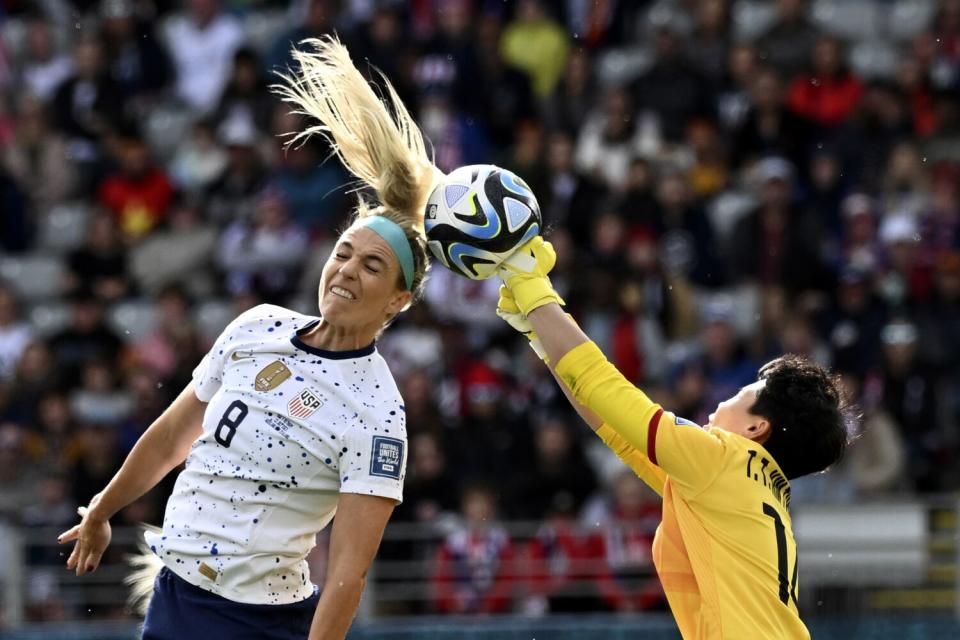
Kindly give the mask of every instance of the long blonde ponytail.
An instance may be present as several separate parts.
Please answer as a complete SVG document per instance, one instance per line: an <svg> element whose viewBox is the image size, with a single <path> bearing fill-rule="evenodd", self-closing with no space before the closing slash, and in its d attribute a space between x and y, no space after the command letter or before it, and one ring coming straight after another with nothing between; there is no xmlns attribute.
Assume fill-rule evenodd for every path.
<svg viewBox="0 0 960 640"><path fill-rule="evenodd" d="M374 190L385 208L408 219L416 227L422 230L424 209L431 190L442 175L429 158L421 132L390 83L384 79L393 115L353 64L346 47L334 36L303 40L293 51L293 57L298 67L280 75L285 82L272 87L283 100L296 106L296 111L320 122L293 136L289 143L295 144L317 133L326 137L348 170Z"/></svg>

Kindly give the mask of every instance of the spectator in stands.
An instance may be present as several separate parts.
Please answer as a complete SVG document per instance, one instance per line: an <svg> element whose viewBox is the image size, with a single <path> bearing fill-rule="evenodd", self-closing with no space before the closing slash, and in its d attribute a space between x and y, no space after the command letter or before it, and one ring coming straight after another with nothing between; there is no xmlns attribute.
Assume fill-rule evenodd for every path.
<svg viewBox="0 0 960 640"><path fill-rule="evenodd" d="M15 372L20 358L34 337L34 332L31 326L20 316L20 305L13 287L7 283L0 282L0 384L11 379Z"/></svg>
<svg viewBox="0 0 960 640"><path fill-rule="evenodd" d="M116 425L126 418L132 409L132 400L118 384L115 363L107 360L96 359L86 361L81 368L79 387L72 391L69 399L71 411L81 423L93 424Z"/></svg>
<svg viewBox="0 0 960 640"><path fill-rule="evenodd" d="M810 123L786 108L781 76L773 69L768 67L757 72L750 85L751 105L741 125L734 131L732 145L732 157L734 165L740 167L768 155L781 155L789 160L796 166L805 166L806 153L810 140Z"/></svg>
<svg viewBox="0 0 960 640"><path fill-rule="evenodd" d="M631 612L662 608L665 600L662 588L653 568L652 547L654 532L659 522L659 503L655 496L633 472L623 471L616 477L612 490L612 500L605 513L601 515L605 562L614 579L615 590L607 596L619 611Z"/></svg>
<svg viewBox="0 0 960 640"><path fill-rule="evenodd" d="M219 241L218 260L226 275L226 286L232 293L254 290L267 300L282 300L293 291L296 284L295 275L296 266L303 260L308 247L308 238L306 233L289 218L286 200L278 190L268 189L258 196L253 221L237 220L225 230Z"/></svg>
<svg viewBox="0 0 960 640"><path fill-rule="evenodd" d="M41 398L67 377L51 349L44 342L36 341L28 345L21 356L9 389L9 402L3 417L26 424L32 424L37 417L38 405Z"/></svg>
<svg viewBox="0 0 960 640"><path fill-rule="evenodd" d="M546 186L537 195L546 229L553 227L567 229L578 244L585 244L589 237L589 230L591 219L596 207L603 197L603 189L591 176L584 173L574 166L574 146L570 134L564 131L558 131L549 135L547 141L546 165L547 171ZM628 182L628 188L632 183Z"/></svg>
<svg viewBox="0 0 960 640"><path fill-rule="evenodd" d="M827 336L831 349L831 359L836 369L863 376L879 364L878 346L882 327L886 321L887 311L881 300L874 294L872 273L852 265L841 269L832 306L824 315L823 335Z"/></svg>
<svg viewBox="0 0 960 640"><path fill-rule="evenodd" d="M269 173L257 148L259 136L252 122L248 118L235 117L219 124L217 131L219 142L227 149L228 159L226 167L209 185L203 195L203 205L211 221L220 224L235 220L248 220L252 218L254 196L263 190L270 177ZM295 129L282 127L277 133L293 131ZM285 106L280 108L285 112L290 110Z"/></svg>
<svg viewBox="0 0 960 640"><path fill-rule="evenodd" d="M681 45L686 34L677 19L668 17L661 22L653 24L655 56L654 64L631 85L632 95L637 108L641 114L648 113L655 117L664 140L670 143L682 142L688 121L694 118L714 119L714 99L709 81L696 66L689 61Z"/></svg>
<svg viewBox="0 0 960 640"><path fill-rule="evenodd" d="M230 14L221 11L220 0L189 0L185 5L184 11L170 18L163 38L176 72L175 93L189 108L204 116L213 110L228 80L234 54L244 44L245 36L241 23Z"/></svg>
<svg viewBox="0 0 960 640"><path fill-rule="evenodd" d="M200 194L214 182L225 170L228 160L227 150L218 142L212 120L200 119L193 124L189 137L180 144L169 166L170 176L177 190L193 196Z"/></svg>
<svg viewBox="0 0 960 640"><path fill-rule="evenodd" d="M222 122L232 118L244 118L252 122L258 130L265 131L269 128L277 101L268 90L268 83L263 74L259 57L253 49L242 47L234 53L231 73L211 119L216 122Z"/></svg>
<svg viewBox="0 0 960 640"><path fill-rule="evenodd" d="M485 362L471 361L463 364L458 376L460 388L461 423L450 435L449 441L452 465L464 478L491 477L507 477L533 459L531 438L525 416L512 416L505 400L506 391L504 378Z"/></svg>
<svg viewBox="0 0 960 640"><path fill-rule="evenodd" d="M508 534L499 521L496 494L492 489L477 485L465 490L461 501L464 524L448 536L438 552L434 574L431 580L434 594L434 606L438 612L458 614L501 613L510 610L517 577L516 552Z"/></svg>
<svg viewBox="0 0 960 640"><path fill-rule="evenodd" d="M863 193L853 193L844 199L842 206L843 227L839 238L840 244L837 263L839 267L848 266L865 273L878 272L882 263L882 251L877 234L877 216L876 205L870 197Z"/></svg>
<svg viewBox="0 0 960 640"><path fill-rule="evenodd" d="M782 72L786 78L791 78L802 71L807 64L820 34L817 28L808 18L809 1L805 0L777 0L777 17L775 21L758 42L761 56Z"/></svg>
<svg viewBox="0 0 960 640"><path fill-rule="evenodd" d="M788 88L787 104L797 114L815 123L825 130L842 125L855 111L863 95L863 85L846 67L843 62L843 51L841 43L832 37L823 37L817 43L813 52L811 70L808 74L798 76Z"/></svg>
<svg viewBox="0 0 960 640"><path fill-rule="evenodd" d="M731 18L729 4L723 0L702 0L696 8L696 23L688 50L688 55L692 63L704 76L714 90L718 89L726 72L726 65L730 43Z"/></svg>
<svg viewBox="0 0 960 640"><path fill-rule="evenodd" d="M918 226L913 216L905 212L895 212L886 216L880 228L879 236L884 252L884 264L877 283L877 290L892 310L903 309L909 304L926 301L929 297L931 288L930 271L919 262L919 243Z"/></svg>
<svg viewBox="0 0 960 640"><path fill-rule="evenodd" d="M511 500L513 504L512 515L519 519L542 519L547 515L552 505L560 503L568 504L573 512L577 512L588 497L596 488L596 480L572 434L570 427L562 413L546 417L536 425L534 437L534 458L518 474L512 483Z"/></svg>
<svg viewBox="0 0 960 640"><path fill-rule="evenodd" d="M76 504L83 504L87 502L90 495L94 495L109 482L121 462L116 428L112 425L102 424L83 424L78 433L78 439L74 462L69 474L72 479L71 488L71 497Z"/></svg>
<svg viewBox="0 0 960 640"><path fill-rule="evenodd" d="M636 118L629 93L621 89L614 89L606 93L603 99L603 108L593 113L581 129L574 156L576 168L613 191L622 191L626 185L630 164L633 158L652 150L650 141L644 138L644 133Z"/></svg>
<svg viewBox="0 0 960 640"><path fill-rule="evenodd" d="M946 446L947 433L936 417L939 409L938 391L930 370L917 358L918 336L916 326L911 322L897 318L885 325L881 333L883 362L882 375L882 405L895 422L907 448L907 470L915 491L935 492L943 489L942 476L952 462L950 453Z"/></svg>
<svg viewBox="0 0 960 640"><path fill-rule="evenodd" d="M40 13L29 18L26 25L24 58L19 62L21 81L29 94L46 103L50 101L59 87L73 72L73 63L68 55L59 51L56 34L49 20Z"/></svg>
<svg viewBox="0 0 960 640"><path fill-rule="evenodd" d="M71 294L71 319L67 327L52 336L48 342L50 348L63 375L63 379L70 387L74 387L80 383L80 373L84 364L99 359L115 364L123 346L123 341L106 325L104 304L88 290L80 289Z"/></svg>
<svg viewBox="0 0 960 640"><path fill-rule="evenodd" d="M217 242L217 230L203 220L199 205L185 200L180 200L173 205L166 221L130 251L130 272L138 288L149 295L156 295L168 285L179 285L194 296L209 296L214 290L213 258Z"/></svg>
<svg viewBox="0 0 960 640"><path fill-rule="evenodd" d="M848 122L839 137L839 148L848 150L844 158L848 174L853 176L862 188L874 191L881 187L886 160L890 152L899 142L909 139L914 134L914 127L911 121L908 102L902 91L889 83L874 82L865 86L863 98L856 113Z"/></svg>
<svg viewBox="0 0 960 640"><path fill-rule="evenodd" d="M113 302L126 298L131 288L127 273L127 255L120 229L116 220L108 214L102 213L94 216L90 222L85 243L67 256L67 280L65 289L69 293L86 289L92 291L95 296L105 302Z"/></svg>
<svg viewBox="0 0 960 640"><path fill-rule="evenodd" d="M758 364L751 360L734 325L734 312L732 299L717 299L706 304L703 313L703 327L702 334L703 352L702 361L710 389L706 402L708 406L716 406L725 398L731 397L737 390L756 379Z"/></svg>
<svg viewBox="0 0 960 640"><path fill-rule="evenodd" d="M0 423L0 521L18 522L22 519L25 509L34 502L36 487L42 471L34 464L28 445L28 434L21 425L12 422Z"/></svg>
<svg viewBox="0 0 960 640"><path fill-rule="evenodd" d="M725 132L736 131L743 123L751 106L751 87L760 69L758 54L756 48L750 44L738 43L731 46L727 55L726 66L717 95L716 109L720 128Z"/></svg>
<svg viewBox="0 0 960 640"><path fill-rule="evenodd" d="M653 213L653 230L660 244L662 257L672 271L684 274L694 283L703 286L714 287L724 284L726 276L719 254L717 241L712 225L705 212L695 200L685 175L666 168L658 178L655 192L656 208Z"/></svg>
<svg viewBox="0 0 960 640"><path fill-rule="evenodd" d="M592 59L588 51L581 48L575 48L570 53L562 76L552 94L543 105L544 119L552 131L574 131L582 127L593 109L596 98L596 78L593 72Z"/></svg>
<svg viewBox="0 0 960 640"><path fill-rule="evenodd" d="M124 99L123 89L108 75L102 42L86 34L74 46L73 73L57 87L53 100L53 107L58 127L70 140L70 157L82 163L92 163L98 160L100 139L110 132L122 118Z"/></svg>
<svg viewBox="0 0 960 640"><path fill-rule="evenodd" d="M545 99L552 93L563 71L569 51L569 36L561 26L549 16L541 0L520 0L517 5L515 17L505 28L501 43L501 50L505 61L527 73L530 77L534 93L540 99Z"/></svg>
<svg viewBox="0 0 960 640"><path fill-rule="evenodd" d="M27 248L32 240L33 228L27 196L16 181L0 163L0 209L4 214L0 221L0 249L11 252L20 252Z"/></svg>
<svg viewBox="0 0 960 640"><path fill-rule="evenodd" d="M395 510L394 519L426 525L439 525L443 516L455 513L459 504L459 478L449 466L442 446L436 434L431 432L424 432L411 437L410 468L406 477L404 503Z"/></svg>
<svg viewBox="0 0 960 640"><path fill-rule="evenodd" d="M174 194L173 186L163 169L154 164L148 145L138 132L128 131L121 134L117 142L117 156L118 170L106 177L98 192L98 200L115 217L128 240L137 241L154 228L166 215Z"/></svg>
<svg viewBox="0 0 960 640"><path fill-rule="evenodd" d="M906 446L894 420L881 404L881 398L877 397L877 386L872 380L866 381L858 377L847 374L842 377L848 400L862 412L858 436L849 451L849 474L858 495L862 497L883 496L904 491L908 484L904 472L908 463ZM865 388L868 383L872 388Z"/></svg>
<svg viewBox="0 0 960 640"><path fill-rule="evenodd" d="M802 217L794 203L794 167L783 158L769 157L756 164L756 176L759 188L759 206L736 222L732 233L729 257L734 282L750 282L765 286L781 283L792 293L823 287L827 276L821 265L819 241L822 233L817 220Z"/></svg>
<svg viewBox="0 0 960 640"><path fill-rule="evenodd" d="M592 612L617 609L621 592L606 564L605 549L603 536L596 527L582 526L576 521L576 513L570 500L559 496L549 506L547 517L522 553L520 562L527 580L527 598L522 607L526 614Z"/></svg>
<svg viewBox="0 0 960 640"><path fill-rule="evenodd" d="M329 230L338 228L346 219L349 211L348 204L343 197L343 188L349 179L335 162L323 162L330 152L317 140L285 149L271 184L282 197L290 217L299 227L324 236L331 235Z"/></svg>
<svg viewBox="0 0 960 640"><path fill-rule="evenodd" d="M340 4L338 0L307 0L306 5L306 10L302 24L296 26L283 34L274 41L270 47L267 59L267 71L282 70L294 65L291 53L294 46L301 41L308 38L316 38L333 32L338 16ZM363 60L362 56L354 58ZM354 54L359 53L351 49Z"/></svg>
<svg viewBox="0 0 960 640"><path fill-rule="evenodd" d="M160 92L168 85L172 74L169 59L154 34L151 23L140 22L136 14L137 9L133 0L102 0L100 4L101 30L109 74L120 86L125 96L129 98L149 100L158 97Z"/></svg>
<svg viewBox="0 0 960 640"><path fill-rule="evenodd" d="M534 123L542 129L532 91L530 78L520 70L507 64L500 53L501 27L500 18L492 13L483 13L477 31L477 78L473 79L475 89L470 97L471 102L466 105L476 117L482 119L492 144L500 149L510 145L518 123ZM526 174L522 173L526 181L533 186ZM535 189L535 193L542 193Z"/></svg>
<svg viewBox="0 0 960 640"><path fill-rule="evenodd" d="M2 149L0 160L24 192L34 219L40 218L57 205L71 197L75 192L77 180L76 170L68 155L66 139L50 126L47 107L37 98L27 95L20 98L17 103L16 124L13 141Z"/></svg>
<svg viewBox="0 0 960 640"><path fill-rule="evenodd" d="M42 452L40 456L38 466L51 473L66 475L72 462L73 447L75 443L76 423L66 394L54 390L43 394L37 401L37 412L33 424L42 444Z"/></svg>
<svg viewBox="0 0 960 640"><path fill-rule="evenodd" d="M915 217L929 205L930 175L920 153L920 149L913 141L905 139L892 148L887 158L886 168L879 186L881 190L881 207L884 212L893 213L902 212Z"/></svg>
<svg viewBox="0 0 960 640"><path fill-rule="evenodd" d="M407 27L404 20L404 12L407 8L397 3L377 3L368 21L356 28L350 39L349 48L354 59L368 61L372 68L361 68L361 73L374 77L373 68L378 69L389 78L406 105L412 105L416 102L412 89L415 73L411 73L417 62L408 38Z"/></svg>

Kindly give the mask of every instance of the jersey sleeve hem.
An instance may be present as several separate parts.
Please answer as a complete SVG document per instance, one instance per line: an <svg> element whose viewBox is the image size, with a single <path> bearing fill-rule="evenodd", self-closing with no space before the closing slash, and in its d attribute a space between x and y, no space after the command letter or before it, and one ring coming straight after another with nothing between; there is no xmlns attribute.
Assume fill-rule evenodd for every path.
<svg viewBox="0 0 960 640"><path fill-rule="evenodd" d="M341 486L339 493L346 493L380 497L395 500L398 505L403 503L402 490L391 490L385 487L375 485L361 484L351 484L348 486Z"/></svg>

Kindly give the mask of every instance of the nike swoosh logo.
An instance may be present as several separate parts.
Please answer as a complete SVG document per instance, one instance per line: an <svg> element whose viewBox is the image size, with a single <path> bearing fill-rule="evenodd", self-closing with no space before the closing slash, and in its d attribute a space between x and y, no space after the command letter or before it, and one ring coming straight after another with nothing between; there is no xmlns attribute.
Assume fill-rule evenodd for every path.
<svg viewBox="0 0 960 640"><path fill-rule="evenodd" d="M242 355L238 352L234 351L231 355L231 360L235 361L252 358L254 357L253 353L247 352Z"/></svg>

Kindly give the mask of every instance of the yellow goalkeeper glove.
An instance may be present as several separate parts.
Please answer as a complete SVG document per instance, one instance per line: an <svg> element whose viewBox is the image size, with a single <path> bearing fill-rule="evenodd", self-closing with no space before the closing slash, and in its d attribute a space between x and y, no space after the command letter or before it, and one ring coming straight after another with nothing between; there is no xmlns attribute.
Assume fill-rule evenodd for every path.
<svg viewBox="0 0 960 640"><path fill-rule="evenodd" d="M506 285L502 285L499 290L500 296L496 313L516 330L527 337L531 347L540 359L549 364L549 360L540 340L529 321L521 312L510 290Z"/></svg>
<svg viewBox="0 0 960 640"><path fill-rule="evenodd" d="M539 236L535 236L516 251L501 265L498 272L505 285L509 289L520 312L524 317L538 307L554 302L563 305L564 301L553 288L548 275L556 261L556 255L552 245Z"/></svg>

